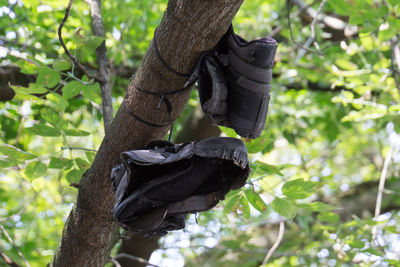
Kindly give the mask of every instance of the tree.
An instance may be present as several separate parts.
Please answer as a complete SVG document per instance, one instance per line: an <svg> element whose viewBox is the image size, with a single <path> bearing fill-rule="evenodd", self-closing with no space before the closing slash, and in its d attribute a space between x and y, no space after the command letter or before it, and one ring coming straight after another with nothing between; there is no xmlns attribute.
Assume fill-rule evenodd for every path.
<svg viewBox="0 0 400 267"><path fill-rule="evenodd" d="M244 2L234 21L235 30L249 40L270 34L279 41L270 112L266 128L259 139L246 143L252 163L252 175L244 189L231 192L218 208L198 215L198 226L192 216L188 222L188 233L180 231L161 240L160 248L178 249L188 265L229 266L258 266L266 259L273 264L285 266L299 265L388 264L395 265L399 257L396 247L399 230L397 226L399 202L397 189L399 144L399 92L398 73L400 68L399 31L399 3L393 0L380 3L369 1L256 1ZM101 266L111 260L123 262L121 257L110 258L110 252L121 235L111 215L114 197L109 178L110 170L119 161L119 152L143 146L149 140L163 138L170 127L151 127L142 123L129 114L127 107L143 120L162 124L170 118L164 104L158 111L159 97L138 91L134 86L157 92L170 92L182 87L187 79L167 70L155 53L153 35L158 24L156 41L162 58L175 70L188 74L201 53L214 46L226 30L242 1L169 1L167 6L165 1L124 1L104 2L100 13L100 1L74 2L61 31L67 49L78 61L72 61L58 41L57 29L63 19L68 2L43 4L37 0L20 2L15 1L1 2L0 31L0 55L3 59L0 69L1 123L0 167L4 172L0 179L0 219L1 229L0 254L7 265L28 263L40 267L53 259L56 266ZM167 96L172 105L171 119L177 119L173 137L186 139L193 135L190 124L200 109L196 93L187 91ZM110 127L110 98L107 93L112 86L112 108L118 110ZM59 250L55 253L66 214L73 208L65 224ZM237 137L232 130L220 127L225 135ZM150 246L142 257L150 255L155 246ZM102 118L106 129L104 140L102 128ZM201 126L204 134L210 126Z"/></svg>

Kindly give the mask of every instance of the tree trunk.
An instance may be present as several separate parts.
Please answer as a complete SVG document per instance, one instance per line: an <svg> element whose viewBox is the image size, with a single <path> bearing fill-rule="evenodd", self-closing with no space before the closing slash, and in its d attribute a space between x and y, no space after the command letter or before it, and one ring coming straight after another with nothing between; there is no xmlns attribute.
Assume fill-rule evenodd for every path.
<svg viewBox="0 0 400 267"><path fill-rule="evenodd" d="M110 184L110 172L113 166L120 162L119 155L122 151L141 147L151 140L163 138L169 127L156 128L142 123L130 115L125 105L121 105L112 124L101 145L92 166L84 175L79 185L79 190L77 200L64 227L61 243L53 261L53 266L104 266L109 259L110 252L118 238L118 225L113 221L112 212L115 196ZM168 6L157 32L157 43L161 56L176 71L186 73L190 71L202 52L212 48L224 34L241 4L243 0L209 0L193 0L189 1L177 0L170 0ZM186 81L185 77L177 76L165 68L155 54L153 40L147 51L142 63L133 80L136 85L148 91L161 92L173 91L182 87ZM132 83L128 86L126 97L124 101L129 108L142 119L157 124L162 124L168 120L168 114L164 104L157 110L160 98L135 90ZM174 119L178 117L188 99L190 92L188 90L180 93L167 96L173 107L171 117Z"/></svg>

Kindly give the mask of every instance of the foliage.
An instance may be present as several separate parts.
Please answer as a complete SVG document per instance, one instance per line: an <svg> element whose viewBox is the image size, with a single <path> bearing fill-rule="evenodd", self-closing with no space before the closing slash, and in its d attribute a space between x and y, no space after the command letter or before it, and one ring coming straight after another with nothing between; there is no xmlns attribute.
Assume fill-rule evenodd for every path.
<svg viewBox="0 0 400 267"><path fill-rule="evenodd" d="M229 193L223 203L213 210L199 215L197 224L192 215L186 230L170 234L160 242L164 246L153 255L151 262L159 260L162 266L179 266L184 258L186 266L259 266L277 236L277 222L284 220L286 226L283 241L266 266L398 266L400 237L399 220L400 201L398 188L400 153L400 89L396 85L395 76L398 71L392 50L400 33L400 3L396 0L376 1L368 0L329 0L321 8L321 14L329 15L349 24L346 31L357 30L353 36L343 36L344 30L331 30L323 20L314 23L291 1L253 0L245 1L233 23L236 31L246 39L253 39L274 32L279 45L271 93L272 97L267 125L260 138L246 143L251 161L252 174L244 188ZM45 266L55 253L66 217L76 197L76 189L68 185L77 182L90 165L103 136L100 88L98 84L79 73L65 55L58 41L57 28L63 16L68 1L49 1L45 4L37 0L0 0L0 66L19 66L20 72L33 78L26 84L16 82L11 86L16 94L12 100L0 103L0 223L12 238L14 245L1 232L0 247L9 257L23 264L14 244L33 266ZM113 67L113 104L116 111L122 100L130 77L118 70L127 70L131 75L139 64L166 7L167 1L103 1L103 16L108 54ZM77 1L73 6L70 17L63 31L66 45L82 64L96 69L95 49L103 40L92 35L88 5L83 1ZM374 218L376 194L385 159L389 153L390 159L382 208L384 215ZM194 107L200 105L195 91L176 125L177 133ZM304 49L312 34L314 26L316 43ZM305 1L315 10L319 9L320 1ZM231 129L221 128L225 135L237 137ZM288 11L291 15L289 28L287 17Z"/></svg>

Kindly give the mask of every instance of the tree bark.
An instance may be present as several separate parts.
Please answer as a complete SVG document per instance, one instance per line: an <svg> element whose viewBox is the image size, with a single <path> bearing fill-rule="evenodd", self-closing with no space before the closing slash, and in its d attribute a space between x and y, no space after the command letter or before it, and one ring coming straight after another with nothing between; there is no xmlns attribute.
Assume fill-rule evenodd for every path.
<svg viewBox="0 0 400 267"><path fill-rule="evenodd" d="M136 91L132 83L128 86L126 97L117 114L99 149L92 166L84 175L79 185L77 200L64 227L62 238L59 248L53 260L53 266L104 266L109 259L110 252L118 238L118 227L112 216L112 212L115 196L110 183L110 173L113 166L120 162L119 154L124 151L141 147L151 140L163 138L169 127L155 128L138 121L129 114L126 106L141 118L147 121L157 124L165 123L168 119L168 113L164 104L159 111L157 108L159 97ZM173 69L179 72L188 73L202 52L212 48L224 34L241 4L243 0L215 0L211 1L199 0L184 1L180 0L170 0L168 6L157 32L157 43L162 57ZM146 90L156 92L164 92L173 91L183 86L186 81L185 77L177 76L166 69L155 54L153 40L147 51L142 63L133 80L136 85ZM173 108L170 116L174 119L178 117L188 99L190 90L168 96Z"/></svg>

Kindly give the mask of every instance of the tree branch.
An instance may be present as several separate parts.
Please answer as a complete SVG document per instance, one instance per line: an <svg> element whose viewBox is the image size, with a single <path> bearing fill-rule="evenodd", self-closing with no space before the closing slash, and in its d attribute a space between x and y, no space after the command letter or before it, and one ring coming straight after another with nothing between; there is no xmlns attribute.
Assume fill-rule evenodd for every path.
<svg viewBox="0 0 400 267"><path fill-rule="evenodd" d="M282 240L284 232L285 226L285 222L283 221L281 221L279 225L279 229L278 236L276 240L271 248L268 252L264 260L262 265L266 265L268 261L272 255L278 247L280 243Z"/></svg>
<svg viewBox="0 0 400 267"><path fill-rule="evenodd" d="M96 52L97 60L99 68L99 75L103 80L99 81L102 93L102 105L104 124L105 131L107 132L111 125L113 114L111 88L110 80L109 61L107 54L107 50L106 45L104 40L101 45L97 47ZM90 4L91 15L92 19L93 31L96 36L100 36L105 38L103 23L101 13L101 0L90 0Z"/></svg>
<svg viewBox="0 0 400 267"><path fill-rule="evenodd" d="M323 55L322 52L312 49L309 48L310 43L311 44L310 40L307 40L306 45L304 45L296 41L294 37L293 32L291 21L291 17L290 12L292 8L292 3L290 2L294 0L288 0L286 1L287 9L287 21L289 29L290 37L290 38L295 45L301 48L306 51L310 52L315 53L322 56Z"/></svg>
<svg viewBox="0 0 400 267"><path fill-rule="evenodd" d="M391 40L391 67L392 75L395 81L396 86L400 97L400 82L398 76L400 72L400 49L398 45L398 43L399 41L397 36L394 36Z"/></svg>
<svg viewBox="0 0 400 267"><path fill-rule="evenodd" d="M89 79L93 79L97 81L101 80L97 74L93 74L89 73L89 71L70 53L64 42L62 35L62 31L63 27L69 16L70 11L74 0L70 0L66 9L64 17L59 26L58 30L58 34L59 40L66 54L73 62Z"/></svg>
<svg viewBox="0 0 400 267"><path fill-rule="evenodd" d="M390 146L388 153L386 156L381 174L379 181L378 191L377 195L376 202L374 217L376 218L380 215L381 211L382 202L382 198L384 190L387 173L388 169L392 156L393 150L393 146ZM376 239L377 229L377 225L375 225L372 229L372 235L373 239Z"/></svg>
<svg viewBox="0 0 400 267"><path fill-rule="evenodd" d="M16 263L10 258L5 254L4 253L1 248L0 246L0 256L6 264L7 264L12 267L21 267L20 265Z"/></svg>
<svg viewBox="0 0 400 267"><path fill-rule="evenodd" d="M119 156L121 152L132 149L142 147L151 140L160 139L165 135L169 127L154 128L139 121L130 115L127 107L144 120L159 124L168 120L169 116L165 104L160 110L156 109L159 102L158 97L135 90L132 84L128 88L124 101L117 113L110 128L107 132L91 167L80 180L77 200L65 224L59 248L53 260L53 266L104 266L109 260L109 254L119 236L117 224L113 219L112 212L115 201L115 193L112 188L110 180L111 169L120 161ZM170 0L165 13L157 31L157 44L162 57L174 70L185 73L189 72L202 53L214 47L226 31L243 0L216 0L212 1L194 0L190 1ZM135 75L133 81L137 86L146 90L161 93L168 93L183 87L186 81L185 77L177 76L167 70L157 56L154 50L154 42L151 42L141 65ZM172 109L170 116L173 120L179 116L190 95L190 89L182 92L168 96Z"/></svg>
<svg viewBox="0 0 400 267"><path fill-rule="evenodd" d="M317 22L321 22L332 32L338 33L341 32L342 36L334 37L337 39L341 39L357 35L358 33L358 27L350 25L346 22L338 18L326 14L321 12L319 13L309 5L308 5L301 0L289 0L294 4L299 7L300 10L304 11L304 16L306 16L308 21L313 20L317 17ZM303 14L303 12L300 13Z"/></svg>
<svg viewBox="0 0 400 267"><path fill-rule="evenodd" d="M7 239L13 247L17 252L20 257L22 258L25 263L27 267L30 267L30 265L29 263L21 252L15 244L11 237L2 225L0 225L0 229L3 233Z"/></svg>
<svg viewBox="0 0 400 267"><path fill-rule="evenodd" d="M310 27L311 31L311 37L313 40L313 42L317 50L320 51L320 48L318 42L316 38L315 25L318 19L323 7L325 4L327 0L322 0L314 18L312 22Z"/></svg>

